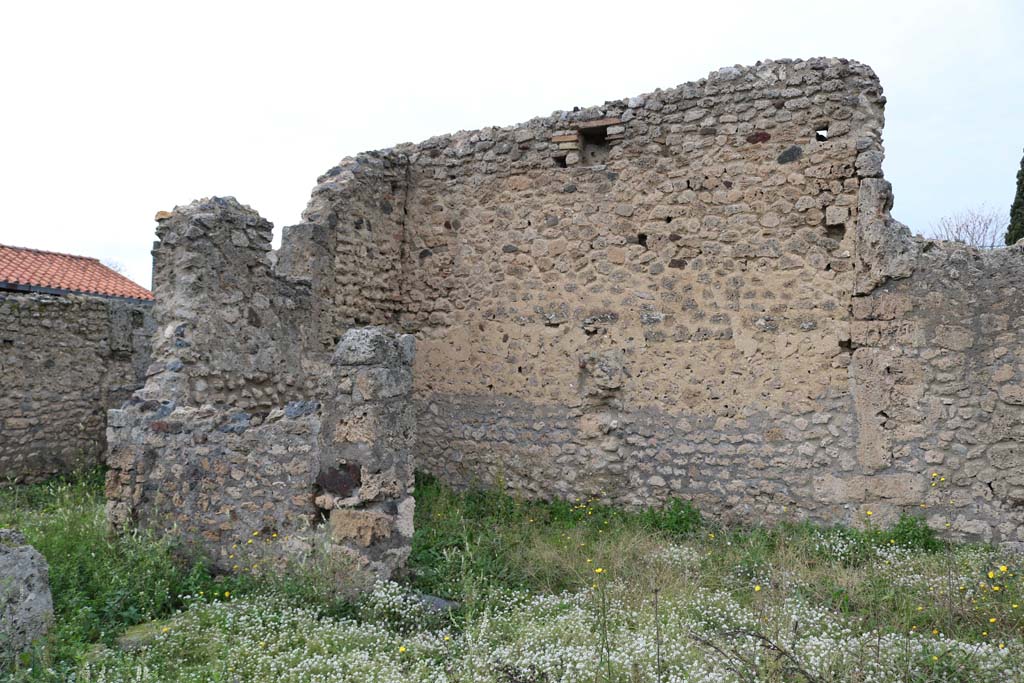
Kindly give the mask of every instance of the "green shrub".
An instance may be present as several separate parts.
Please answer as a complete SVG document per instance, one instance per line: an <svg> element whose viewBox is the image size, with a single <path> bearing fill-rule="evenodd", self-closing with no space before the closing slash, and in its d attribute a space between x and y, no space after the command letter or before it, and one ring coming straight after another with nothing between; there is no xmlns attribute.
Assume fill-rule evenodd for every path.
<svg viewBox="0 0 1024 683"><path fill-rule="evenodd" d="M76 482L56 481L0 491L0 527L17 527L47 560L55 614L55 626L51 633L47 664L58 668L74 660L93 644L99 642L110 644L128 626L168 616L184 606L188 596L201 596L205 599L223 599L224 591L241 594L253 580L246 577L215 577L204 563L183 564L177 557L172 543L142 532L114 535L107 532L100 473L91 473Z"/></svg>
<svg viewBox="0 0 1024 683"><path fill-rule="evenodd" d="M941 550L944 546L943 542L939 539L934 529L928 526L924 519L903 513L896 524L884 533L883 539L886 543L891 540L897 545L910 549L919 550L927 552L935 552Z"/></svg>
<svg viewBox="0 0 1024 683"><path fill-rule="evenodd" d="M700 512L688 501L674 498L664 507L660 509L649 509L640 513L640 519L644 525L653 530L662 531L678 537L686 537L691 535L701 527L703 522Z"/></svg>

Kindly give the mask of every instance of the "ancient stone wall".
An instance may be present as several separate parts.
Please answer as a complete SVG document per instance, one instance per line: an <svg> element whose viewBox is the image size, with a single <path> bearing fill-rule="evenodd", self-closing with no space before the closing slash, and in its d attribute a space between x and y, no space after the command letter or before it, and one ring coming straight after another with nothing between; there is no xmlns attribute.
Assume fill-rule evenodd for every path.
<svg viewBox="0 0 1024 683"><path fill-rule="evenodd" d="M329 307L322 319L335 329L363 322L396 324L419 337L414 386L419 420L418 465L456 486L496 484L532 497L597 497L614 504L651 505L678 495L713 514L756 521L777 518L856 522L877 509L878 520L926 504L938 450L948 473L957 470L965 496L950 527L966 534L1012 540L1011 521L998 533L991 524L1001 515L1013 520L1011 460L992 453L1016 452L1022 407L1004 399L984 417L992 397L1015 391L1010 368L989 380L976 359L1013 356L1014 302L992 292L993 277L1004 294L1024 272L1017 252L969 256L974 266L950 285L942 249L914 240L890 216L891 194L882 174L883 95L872 69L846 59L814 59L725 68L696 83L506 127L464 132L347 159L320 179L301 226L286 232L280 258L292 272L305 272ZM952 353L931 336L949 325L976 330L959 385L948 379ZM890 326L915 328L924 339L894 352L891 339L876 331L895 295L903 301ZM892 355L916 369L901 381L913 386L911 396L892 389ZM986 335L988 315L1007 327ZM978 476L996 479L985 499Z"/></svg>
<svg viewBox="0 0 1024 683"><path fill-rule="evenodd" d="M824 475L819 481L821 497L838 505L851 502L862 508L882 496L886 499L880 511L892 518L900 511L917 507L934 528L951 530L957 536L1021 545L1024 541L1024 354L1024 245L982 252L959 244L913 240L904 232L896 232L903 244L905 277L888 281L853 302L853 359L851 377L859 426L858 449L844 460L842 473Z"/></svg>
<svg viewBox="0 0 1024 683"><path fill-rule="evenodd" d="M153 332L147 303L78 295L61 296L48 294L0 292L0 414L0 481L32 482L99 464L105 450L105 411L122 403L144 380L149 357L149 335Z"/></svg>
<svg viewBox="0 0 1024 683"><path fill-rule="evenodd" d="M866 161L880 154L881 92L873 73L864 66L836 59L724 69L707 80L599 107L537 119L517 127L466 132L359 158L332 170L318 186L305 219L335 228L339 242L373 239L374 232L356 230L366 211L372 221L386 208L403 221L404 248L395 250L390 227L381 241L401 256L400 307L379 306L366 318L397 321L421 339L415 379L420 414L419 465L456 484L503 482L514 491L543 496L602 495L611 502L641 506L678 494L724 512L779 513L811 495L812 473L855 445L848 377L849 299L854 283L853 235L860 178L879 169ZM334 297L346 311L373 303L361 290L335 288ZM334 276L375 279L378 272L349 271Z"/></svg>
<svg viewBox="0 0 1024 683"><path fill-rule="evenodd" d="M390 575L405 561L412 532L412 449L416 422L411 401L413 338L373 327L343 331L333 353L324 349L309 282L274 274L269 256L272 225L232 199L211 198L159 214L158 243L154 250L157 336L148 381L121 409L109 411L107 517L118 529L134 524L173 533L206 554L224 571L250 570L287 558L306 558L316 549L348 557L379 575Z"/></svg>

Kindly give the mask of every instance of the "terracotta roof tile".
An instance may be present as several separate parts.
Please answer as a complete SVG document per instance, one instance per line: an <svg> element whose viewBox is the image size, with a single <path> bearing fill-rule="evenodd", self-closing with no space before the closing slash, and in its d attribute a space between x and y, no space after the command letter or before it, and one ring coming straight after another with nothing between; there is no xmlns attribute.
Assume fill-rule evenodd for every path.
<svg viewBox="0 0 1024 683"><path fill-rule="evenodd" d="M101 263L98 259L26 248L7 246L0 244L0 290L6 284L15 286L145 300L154 300L151 292Z"/></svg>

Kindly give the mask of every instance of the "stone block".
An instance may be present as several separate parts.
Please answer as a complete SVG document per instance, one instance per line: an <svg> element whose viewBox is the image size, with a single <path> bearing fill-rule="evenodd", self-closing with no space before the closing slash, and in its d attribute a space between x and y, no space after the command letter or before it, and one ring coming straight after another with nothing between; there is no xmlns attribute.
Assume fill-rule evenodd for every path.
<svg viewBox="0 0 1024 683"><path fill-rule="evenodd" d="M366 548L375 543L388 539L392 535L393 517L383 512L372 510L337 508L330 513L330 534L333 541L339 543L351 542Z"/></svg>
<svg viewBox="0 0 1024 683"><path fill-rule="evenodd" d="M0 529L0 646L0 669L11 663L16 655L26 650L45 636L53 620L53 607L48 575L48 565L42 555L26 543L24 536L12 530Z"/></svg>
<svg viewBox="0 0 1024 683"><path fill-rule="evenodd" d="M387 399L401 396L411 391L411 373L407 370L399 368L367 368L359 371L356 376L354 384L354 396L366 401Z"/></svg>
<svg viewBox="0 0 1024 683"><path fill-rule="evenodd" d="M950 325L940 325L935 328L933 339L934 343L941 347L958 351L964 351L970 348L974 345L974 336L972 331L962 326Z"/></svg>
<svg viewBox="0 0 1024 683"><path fill-rule="evenodd" d="M840 206L830 206L826 208L826 225L833 226L844 225L849 218L849 211L848 207Z"/></svg>
<svg viewBox="0 0 1024 683"><path fill-rule="evenodd" d="M989 449L989 457L993 466L999 469L1017 469L1024 466L1024 443L1015 441L994 444Z"/></svg>
<svg viewBox="0 0 1024 683"><path fill-rule="evenodd" d="M392 362L397 353L394 338L385 328L379 327L352 328L346 332L336 346L331 363L339 365L384 365Z"/></svg>

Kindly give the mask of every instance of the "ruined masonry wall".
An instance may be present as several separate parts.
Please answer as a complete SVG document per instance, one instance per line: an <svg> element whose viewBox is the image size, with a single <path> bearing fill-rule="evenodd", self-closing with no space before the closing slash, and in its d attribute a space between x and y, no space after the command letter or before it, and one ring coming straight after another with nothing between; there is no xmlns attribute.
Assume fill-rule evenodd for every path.
<svg viewBox="0 0 1024 683"><path fill-rule="evenodd" d="M349 242L392 252L391 229L375 244L375 233L355 228L382 213L379 197L404 223L401 275L400 309L378 306L363 317L396 321L420 338L415 378L419 418L418 465L457 485L502 483L514 492L541 497L599 496L615 504L650 505L675 495L693 499L700 507L748 518L800 507L814 513L813 474L855 446L855 427L848 378L849 299L854 285L854 226L861 177L881 172L871 157L880 158L882 92L871 69L845 60L811 60L721 70L704 81L571 113L560 113L515 127L465 132L360 157L331 170L314 192L305 220L335 227L339 268ZM335 288L341 314L373 303L361 288ZM379 274L349 268L334 277L375 282Z"/></svg>
<svg viewBox="0 0 1024 683"><path fill-rule="evenodd" d="M305 268L331 308L326 320L337 329L366 322L397 325L419 337L414 383L419 425L418 465L456 486L501 484L531 498L596 496L609 503L645 507L678 495L719 516L761 521L777 518L859 523L871 509L882 523L932 502L931 473L941 464L961 488L955 516L927 506L932 524L966 536L1021 543L1022 515L1013 503L1024 409L1020 406L1016 294L1024 267L1019 251L955 256L916 240L891 217L892 193L882 174L882 87L869 67L845 59L810 59L725 68L695 83L507 127L457 133L347 159L320 178L299 230L286 234L281 257L296 271L309 234L319 236L317 266ZM971 347L949 349L942 340L949 326L971 329ZM969 268L944 262L962 257ZM907 338L888 328L914 331Z"/></svg>
<svg viewBox="0 0 1024 683"><path fill-rule="evenodd" d="M1019 545L1024 544L1024 355L1024 247L982 251L954 244L905 239L910 276L892 280L853 301L853 362L850 368L860 426L856 461L847 464L858 476L823 475L818 482L819 495L837 505L871 503L881 489L888 490L886 512L890 518L907 508L925 516L933 527L964 537Z"/></svg>
<svg viewBox="0 0 1024 683"><path fill-rule="evenodd" d="M149 357L149 335L152 331L148 304L76 295L63 296L29 293L0 292L0 380L4 389L0 396L0 481L31 482L93 466L101 462L105 448L105 411L122 403L144 380Z"/></svg>
<svg viewBox="0 0 1024 683"><path fill-rule="evenodd" d="M148 381L121 409L109 411L107 517L117 529L135 524L177 535L226 571L250 570L319 553L344 558L376 575L389 576L406 560L412 533L412 449L416 422L411 401L413 338L374 327L343 332L333 352L325 351L319 328L311 318L312 302L310 282L275 275L269 258L271 225L232 198L211 198L158 215L160 240L154 249L157 335Z"/></svg>

